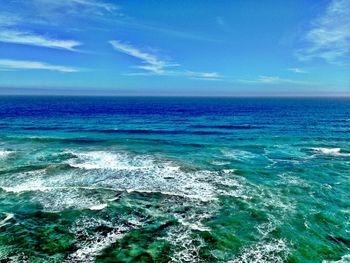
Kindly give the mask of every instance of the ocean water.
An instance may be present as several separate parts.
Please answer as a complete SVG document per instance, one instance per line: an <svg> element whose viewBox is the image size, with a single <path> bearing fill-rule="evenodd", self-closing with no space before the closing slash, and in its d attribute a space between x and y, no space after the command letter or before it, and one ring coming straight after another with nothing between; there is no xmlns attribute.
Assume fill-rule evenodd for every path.
<svg viewBox="0 0 350 263"><path fill-rule="evenodd" d="M350 99L186 98L35 97L0 97L0 262L269 262L350 262Z"/></svg>

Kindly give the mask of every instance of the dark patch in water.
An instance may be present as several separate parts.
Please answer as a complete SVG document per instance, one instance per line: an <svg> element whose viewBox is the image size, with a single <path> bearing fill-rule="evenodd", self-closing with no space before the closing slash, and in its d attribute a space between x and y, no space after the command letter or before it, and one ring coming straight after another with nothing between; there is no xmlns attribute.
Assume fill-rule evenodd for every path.
<svg viewBox="0 0 350 263"><path fill-rule="evenodd" d="M338 244L343 244L347 246L348 247L350 247L350 240L342 237L338 237L330 235L328 235L327 238L328 239Z"/></svg>
<svg viewBox="0 0 350 263"><path fill-rule="evenodd" d="M11 138L17 140L30 141L42 143L54 142L73 143L82 144L101 143L108 141L108 140L103 139L99 139L81 138L63 138L45 137L18 137L14 138Z"/></svg>
<svg viewBox="0 0 350 263"><path fill-rule="evenodd" d="M209 129L221 129L238 130L243 130L258 129L262 129L265 127L263 126L245 125L191 125L188 127L193 128L200 128Z"/></svg>
<svg viewBox="0 0 350 263"><path fill-rule="evenodd" d="M20 173L34 171L44 169L48 167L47 165L24 165L26 166L21 166L10 169L0 170L0 174L15 173Z"/></svg>
<svg viewBox="0 0 350 263"><path fill-rule="evenodd" d="M129 129L117 130L111 129L107 129L105 130L89 130L87 131L94 132L106 133L121 134L125 134L150 135L191 135L189 134L198 135L226 135L231 134L226 132L210 131L200 131L180 130L155 130L135 129Z"/></svg>

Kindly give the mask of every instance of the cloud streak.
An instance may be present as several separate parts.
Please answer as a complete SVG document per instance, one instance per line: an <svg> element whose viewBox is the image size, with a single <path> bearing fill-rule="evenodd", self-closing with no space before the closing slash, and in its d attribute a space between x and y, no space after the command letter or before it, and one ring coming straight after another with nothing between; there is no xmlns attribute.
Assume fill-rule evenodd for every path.
<svg viewBox="0 0 350 263"><path fill-rule="evenodd" d="M307 73L304 69L298 68L288 68L287 70L292 72L300 74L304 74Z"/></svg>
<svg viewBox="0 0 350 263"><path fill-rule="evenodd" d="M90 11L103 12L108 11L106 12L111 12L118 9L116 5L104 2L105 1L95 0L58 0L60 1L54 0L33 0L33 2L37 5L41 7L45 7L49 9L72 8L67 12L78 11ZM73 7L74 9L73 11L72 9Z"/></svg>
<svg viewBox="0 0 350 263"><path fill-rule="evenodd" d="M239 80L239 82L247 84L264 84L271 85L286 84L303 85L307 85L311 84L310 82L297 80L281 78L277 76L260 76L256 79L252 80Z"/></svg>
<svg viewBox="0 0 350 263"><path fill-rule="evenodd" d="M0 33L0 42L19 44L35 46L51 48L58 49L62 49L72 51L76 51L75 47L76 47L82 44L78 41L72 40L60 40L40 35L30 33L26 32L7 30L2 30Z"/></svg>
<svg viewBox="0 0 350 263"><path fill-rule="evenodd" d="M83 0L69 0L72 2L78 5L86 6L88 7L105 10L106 11L111 12L117 9L117 8L115 5L103 2L104 1ZM62 0L61 1L62 3Z"/></svg>
<svg viewBox="0 0 350 263"><path fill-rule="evenodd" d="M20 17L9 13L1 13L0 16L0 27L4 27L16 25L21 19Z"/></svg>
<svg viewBox="0 0 350 263"><path fill-rule="evenodd" d="M186 76L187 76L193 79L204 80L222 80L220 74L216 72L199 72L187 71L182 74Z"/></svg>
<svg viewBox="0 0 350 263"><path fill-rule="evenodd" d="M301 61L310 60L316 58L320 58L330 63L340 63L350 52L350 0L333 0L326 9L325 13L313 22L311 29L306 33L305 39L307 43L306 47L297 51L297 56Z"/></svg>
<svg viewBox="0 0 350 263"><path fill-rule="evenodd" d="M145 72L130 73L126 75L133 76L159 75L174 76L178 76L187 77L192 79L207 80L220 80L220 75L216 72L198 72L178 69L176 70L170 68L181 66L176 63L171 63L167 61L162 59L155 55L141 50L129 44L117 40L113 40L109 42L115 50L128 55L135 58L139 59L144 64L133 67L144 70Z"/></svg>
<svg viewBox="0 0 350 263"><path fill-rule="evenodd" d="M44 62L35 61L17 60L4 59L0 59L0 70L10 71L13 70L45 70L61 72L69 73L73 72L77 72L80 70L79 69L71 67L56 65L48 64Z"/></svg>
<svg viewBox="0 0 350 263"><path fill-rule="evenodd" d="M139 59L145 65L136 66L136 68L138 68L157 74L162 74L166 73L166 69L170 67L178 66L178 64L170 63L157 57L156 55L142 51L129 44L116 40L113 40L109 42L115 50L133 57Z"/></svg>

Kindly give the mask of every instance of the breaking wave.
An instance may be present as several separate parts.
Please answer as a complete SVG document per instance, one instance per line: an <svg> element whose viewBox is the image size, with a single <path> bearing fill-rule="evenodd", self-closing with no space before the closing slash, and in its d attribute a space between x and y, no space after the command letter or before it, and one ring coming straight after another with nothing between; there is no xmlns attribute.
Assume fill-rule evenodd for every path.
<svg viewBox="0 0 350 263"><path fill-rule="evenodd" d="M228 261L228 263L271 263L269 262L281 263L285 262L288 254L288 246L284 240L279 239L271 242L262 242L255 245L251 247L244 248L238 257L232 260Z"/></svg>

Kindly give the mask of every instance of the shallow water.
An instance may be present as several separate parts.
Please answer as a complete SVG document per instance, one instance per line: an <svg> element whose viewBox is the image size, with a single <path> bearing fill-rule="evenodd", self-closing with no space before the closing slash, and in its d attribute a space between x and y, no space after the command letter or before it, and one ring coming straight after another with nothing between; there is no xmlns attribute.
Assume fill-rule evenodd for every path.
<svg viewBox="0 0 350 263"><path fill-rule="evenodd" d="M0 261L9 262L350 262L350 99L297 99L117 98L41 97L0 97Z"/></svg>

